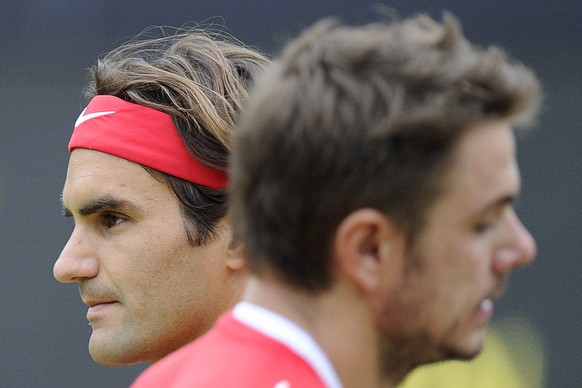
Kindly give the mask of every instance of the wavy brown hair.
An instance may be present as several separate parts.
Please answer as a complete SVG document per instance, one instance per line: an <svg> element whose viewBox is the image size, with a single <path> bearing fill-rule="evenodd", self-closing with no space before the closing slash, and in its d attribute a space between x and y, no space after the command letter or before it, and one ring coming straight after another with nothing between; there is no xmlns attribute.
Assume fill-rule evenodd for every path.
<svg viewBox="0 0 582 388"><path fill-rule="evenodd" d="M231 139L231 132L246 102L251 85L269 62L264 55L242 44L226 34L198 29L178 29L168 34L167 29L160 29L164 36L156 38L144 38L147 34L155 31L149 30L105 55L91 69L92 79L85 91L85 96L90 99L96 95L113 95L127 101L149 107L170 114L179 133L193 157L206 166L222 171L227 170ZM144 166L153 176L169 185L180 201L188 238L194 244L199 245L214 237L216 223L226 215L226 195L223 189L216 190L183 180Z"/></svg>

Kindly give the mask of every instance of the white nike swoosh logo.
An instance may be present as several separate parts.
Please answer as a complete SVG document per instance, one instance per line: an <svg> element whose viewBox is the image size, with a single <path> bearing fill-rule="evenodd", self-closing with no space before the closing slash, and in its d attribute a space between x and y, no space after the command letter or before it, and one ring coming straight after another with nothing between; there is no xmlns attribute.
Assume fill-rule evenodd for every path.
<svg viewBox="0 0 582 388"><path fill-rule="evenodd" d="M84 114L86 109L84 109L76 121L74 126L75 128L77 127L84 122L91 119L98 117L115 113L115 111L110 111L96 112L85 115Z"/></svg>

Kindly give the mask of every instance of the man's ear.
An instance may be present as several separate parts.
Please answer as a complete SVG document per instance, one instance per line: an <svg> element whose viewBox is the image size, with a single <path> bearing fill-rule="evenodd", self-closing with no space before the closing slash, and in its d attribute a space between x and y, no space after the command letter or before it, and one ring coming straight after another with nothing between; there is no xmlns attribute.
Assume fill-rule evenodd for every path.
<svg viewBox="0 0 582 388"><path fill-rule="evenodd" d="M235 240L233 235L231 214L227 213L225 217L221 221L222 233L226 233L228 240L226 247L226 265L229 270L234 271L240 271L246 268L246 261L244 257L244 248L243 244Z"/></svg>
<svg viewBox="0 0 582 388"><path fill-rule="evenodd" d="M343 274L353 281L356 286L366 293L371 292L391 281L399 281L403 268L402 248L404 240L402 231L385 215L377 210L369 208L363 208L350 213L339 225L336 231L334 242L334 254L336 262Z"/></svg>
<svg viewBox="0 0 582 388"><path fill-rule="evenodd" d="M243 270L246 266L246 262L244 258L244 247L240 244L234 245L231 243L228 247L226 253L227 255L226 260L226 264L229 270L236 271Z"/></svg>

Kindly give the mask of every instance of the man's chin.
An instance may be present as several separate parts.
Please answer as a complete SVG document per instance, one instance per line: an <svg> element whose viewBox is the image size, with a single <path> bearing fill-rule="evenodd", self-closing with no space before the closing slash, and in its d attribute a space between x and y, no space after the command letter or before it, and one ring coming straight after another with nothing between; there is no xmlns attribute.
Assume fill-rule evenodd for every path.
<svg viewBox="0 0 582 388"><path fill-rule="evenodd" d="M142 362L142 360L136 360L135 352L131 352L129 349L118 342L105 340L105 338L101 338L94 332L89 341L89 352L93 360L98 364L102 366L111 367L125 366Z"/></svg>
<svg viewBox="0 0 582 388"><path fill-rule="evenodd" d="M449 346L447 347L441 347L440 350L436 350L432 353L424 353L424 357L419 360L417 366L441 362L454 360L461 361L468 361L472 360L477 357L480 353L482 349L482 344L477 345L469 349L465 348Z"/></svg>
<svg viewBox="0 0 582 388"><path fill-rule="evenodd" d="M470 361L477 357L480 353L482 349L482 344L477 345L479 346L475 346L470 349L449 348L444 352L445 358L441 361L449 360Z"/></svg>
<svg viewBox="0 0 582 388"><path fill-rule="evenodd" d="M448 360L468 361L472 360L477 357L480 353L480 348L479 350L474 352L468 353L460 353L462 352L451 353L448 358Z"/></svg>

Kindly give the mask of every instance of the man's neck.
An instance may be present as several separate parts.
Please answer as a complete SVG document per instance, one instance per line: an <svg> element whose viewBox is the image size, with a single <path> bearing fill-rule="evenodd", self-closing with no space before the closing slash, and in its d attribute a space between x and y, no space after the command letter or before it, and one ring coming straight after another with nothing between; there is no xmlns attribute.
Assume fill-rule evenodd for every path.
<svg viewBox="0 0 582 388"><path fill-rule="evenodd" d="M264 307L289 319L310 334L330 360L344 387L395 387L398 383L391 383L383 376L380 365L379 344L378 334L371 310L359 294L346 283L336 282L331 289L317 294L302 292L272 277L260 277L250 277L242 300Z"/></svg>

